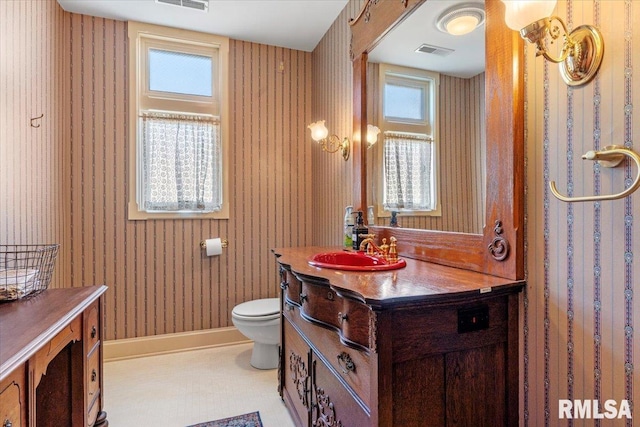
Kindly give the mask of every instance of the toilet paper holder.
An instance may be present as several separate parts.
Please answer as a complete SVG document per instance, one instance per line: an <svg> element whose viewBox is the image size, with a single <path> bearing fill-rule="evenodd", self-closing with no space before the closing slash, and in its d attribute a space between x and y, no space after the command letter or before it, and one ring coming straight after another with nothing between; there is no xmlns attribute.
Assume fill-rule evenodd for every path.
<svg viewBox="0 0 640 427"><path fill-rule="evenodd" d="M221 244L222 248L227 248L228 246L228 240L226 239L221 239ZM201 249L205 250L206 248L206 241L204 240L203 239L200 243L200 245Z"/></svg>

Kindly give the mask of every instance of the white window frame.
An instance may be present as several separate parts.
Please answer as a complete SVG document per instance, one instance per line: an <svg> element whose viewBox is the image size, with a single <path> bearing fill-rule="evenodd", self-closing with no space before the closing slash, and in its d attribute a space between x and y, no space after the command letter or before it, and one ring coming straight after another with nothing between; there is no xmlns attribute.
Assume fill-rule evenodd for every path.
<svg viewBox="0 0 640 427"><path fill-rule="evenodd" d="M229 39L225 37L129 21L128 26L129 48L129 106L129 185L128 220L162 219L228 219L230 210L229 204L228 177L228 138L229 120L228 71ZM140 174L141 165L139 115L144 111L171 112L187 115L220 116L221 151L222 155L222 208L214 212L183 211L150 212L140 208L138 201L142 185ZM146 53L148 48L165 49L172 51L211 56L213 50L218 52L217 65L214 76L217 81L213 89L212 98L193 95L182 95L147 91L147 80Z"/></svg>
<svg viewBox="0 0 640 427"><path fill-rule="evenodd" d="M438 115L440 74L436 72L382 63L379 65L378 112L378 126L381 130L377 150L378 166L377 183L375 192L377 217L391 217L391 210L386 210L383 205L384 195L384 154L384 132L415 134L427 135L431 140L433 164L432 169L433 178L431 184L434 202L434 208L430 210L398 209L392 211L400 212L404 216L442 216L442 211L440 195L439 174L441 167L439 159L439 113ZM413 120L402 120L392 117L386 118L384 114L384 101L385 85L388 82L415 87L419 86L425 89L426 116L425 121Z"/></svg>

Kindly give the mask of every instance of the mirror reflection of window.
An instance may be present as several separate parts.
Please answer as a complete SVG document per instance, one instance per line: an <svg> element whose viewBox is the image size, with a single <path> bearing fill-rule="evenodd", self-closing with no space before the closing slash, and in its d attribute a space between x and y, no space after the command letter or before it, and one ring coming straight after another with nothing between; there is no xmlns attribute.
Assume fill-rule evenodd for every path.
<svg viewBox="0 0 640 427"><path fill-rule="evenodd" d="M381 192L382 210L387 212L396 211L408 213L418 213L439 214L437 184L437 113L436 109L438 93L439 74L423 70L380 64L381 103L380 108L381 116L379 121L382 132L382 175Z"/></svg>

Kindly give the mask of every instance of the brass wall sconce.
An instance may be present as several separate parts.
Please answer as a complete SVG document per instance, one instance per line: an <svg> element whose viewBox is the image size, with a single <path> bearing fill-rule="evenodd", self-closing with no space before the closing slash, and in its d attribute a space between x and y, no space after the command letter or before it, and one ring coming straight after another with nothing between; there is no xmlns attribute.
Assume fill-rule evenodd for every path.
<svg viewBox="0 0 640 427"><path fill-rule="evenodd" d="M502 0L506 7L505 16L505 21L508 27L519 32L522 38L537 46L536 56L542 56L551 62L560 64L561 76L568 86L580 86L588 83L595 77L602 61L604 50L604 42L600 31L592 25L583 25L579 26L569 33L563 20L559 17L552 14L558 0ZM559 57L552 56L548 51L544 41L547 35L551 36L552 42L560 37L561 32L557 25L552 25L553 20L561 24L564 40Z"/></svg>
<svg viewBox="0 0 640 427"><path fill-rule="evenodd" d="M341 140L337 135L329 135L329 131L325 125L325 120L320 120L309 125L308 127L310 130L312 139L320 144L323 151L330 153L334 153L338 151L342 151L342 156L345 161L349 159L350 151L350 140L346 137Z"/></svg>

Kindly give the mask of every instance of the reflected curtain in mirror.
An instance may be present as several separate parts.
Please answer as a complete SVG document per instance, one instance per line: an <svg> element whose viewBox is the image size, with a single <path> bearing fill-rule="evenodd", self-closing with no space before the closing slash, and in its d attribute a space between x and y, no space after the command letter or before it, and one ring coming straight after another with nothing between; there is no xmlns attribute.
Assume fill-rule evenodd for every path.
<svg viewBox="0 0 640 427"><path fill-rule="evenodd" d="M431 210L435 208L433 185L433 158L432 139L426 135L385 132L383 141L384 145L384 195L383 205L385 210Z"/></svg>

